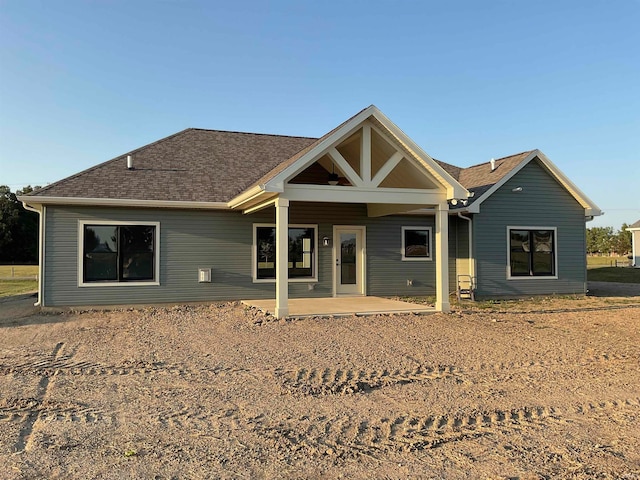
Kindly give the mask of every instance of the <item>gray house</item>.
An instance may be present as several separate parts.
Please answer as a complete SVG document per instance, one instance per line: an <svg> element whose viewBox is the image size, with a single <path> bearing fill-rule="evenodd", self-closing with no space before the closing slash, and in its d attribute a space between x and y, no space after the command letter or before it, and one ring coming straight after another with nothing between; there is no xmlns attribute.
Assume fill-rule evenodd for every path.
<svg viewBox="0 0 640 480"><path fill-rule="evenodd" d="M626 229L626 230L631 232L632 236L632 265L637 268L640 268L640 220L638 220Z"/></svg>
<svg viewBox="0 0 640 480"><path fill-rule="evenodd" d="M319 139L195 129L188 129L128 153L19 198L27 208L40 212L40 271L39 302L43 306L104 305L275 298L277 317L287 316L290 298L357 296L436 295L436 310L449 311L449 294L456 290L460 276L473 277L477 297L502 297L544 294L584 294L586 290L585 222L602 212L541 151L532 150L464 169L433 159L374 106L369 106Z"/></svg>

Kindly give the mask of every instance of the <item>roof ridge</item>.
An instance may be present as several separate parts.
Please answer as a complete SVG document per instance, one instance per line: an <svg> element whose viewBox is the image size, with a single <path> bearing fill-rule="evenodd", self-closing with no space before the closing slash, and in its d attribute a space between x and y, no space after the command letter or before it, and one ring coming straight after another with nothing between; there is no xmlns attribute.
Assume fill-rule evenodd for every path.
<svg viewBox="0 0 640 480"><path fill-rule="evenodd" d="M531 150L523 151L521 152L494 159L495 162L499 161L504 160L521 155L526 154L530 154L536 151L537 151L537 149L533 149ZM459 167L464 170L468 169L485 165L488 165L492 162L490 161L480 163L476 164L466 167Z"/></svg>
<svg viewBox="0 0 640 480"><path fill-rule="evenodd" d="M210 132L227 133L247 135L268 136L275 137L294 138L298 138L314 140L318 139L318 137L300 136L294 135L274 134L254 132L248 132L228 130L211 129L201 128L191 128L187 130L193 130Z"/></svg>
<svg viewBox="0 0 640 480"><path fill-rule="evenodd" d="M64 181L67 181L103 167L107 164L119 160L128 155L131 155L144 149L166 141L175 137L193 130L193 128L187 128L180 131L130 151L105 161L74 174L47 185L29 194L35 196L55 186Z"/></svg>

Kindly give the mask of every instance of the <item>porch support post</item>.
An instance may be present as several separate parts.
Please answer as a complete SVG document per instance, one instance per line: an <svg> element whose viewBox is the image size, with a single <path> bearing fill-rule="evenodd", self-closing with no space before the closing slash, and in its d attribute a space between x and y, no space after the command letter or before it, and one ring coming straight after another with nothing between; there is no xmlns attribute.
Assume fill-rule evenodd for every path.
<svg viewBox="0 0 640 480"><path fill-rule="evenodd" d="M289 315L288 298L288 220L289 200L280 198L275 200L276 218L276 295L275 316L278 318L283 318Z"/></svg>
<svg viewBox="0 0 640 480"><path fill-rule="evenodd" d="M449 295L449 280L448 249L448 203L439 203L436 209L435 222L435 243L436 265L436 311L450 312Z"/></svg>

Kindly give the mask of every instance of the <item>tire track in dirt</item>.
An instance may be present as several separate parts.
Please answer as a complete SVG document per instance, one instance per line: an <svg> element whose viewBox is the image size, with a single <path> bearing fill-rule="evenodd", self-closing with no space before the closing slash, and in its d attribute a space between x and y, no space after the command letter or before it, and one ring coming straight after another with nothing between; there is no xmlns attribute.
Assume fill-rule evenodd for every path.
<svg viewBox="0 0 640 480"><path fill-rule="evenodd" d="M392 385L399 385L422 381L435 380L459 376L462 372L454 366L418 366L412 369L404 370L357 370L336 368L316 369L300 368L294 371L276 371L276 375L280 380L282 387L289 393L315 396L337 394L349 394L369 391Z"/></svg>
<svg viewBox="0 0 640 480"><path fill-rule="evenodd" d="M638 358L629 355L613 353L604 353L576 359L559 359L547 361L484 363L464 369L456 366L430 366L418 365L412 369L398 370L360 370L337 368L329 368L321 369L300 367L294 370L276 370L275 375L284 390L289 394L314 396L348 394L367 392L389 386L453 378L464 381L466 375L485 372L518 372L533 369L542 369L554 367L577 367L614 362L638 362Z"/></svg>
<svg viewBox="0 0 640 480"><path fill-rule="evenodd" d="M72 361L70 356L62 356L58 358L43 357L41 353L23 359L20 363L14 364L6 361L0 364L0 375L9 375L14 374L50 377L54 375L91 376L116 376L149 375L157 374L162 375L174 375L184 377L208 375L216 375L224 373L249 373L248 369L220 366L199 368L195 369L184 364L169 364L162 362L129 361L119 365L107 365L93 362L81 361Z"/></svg>
<svg viewBox="0 0 640 480"><path fill-rule="evenodd" d="M279 449L293 451L303 450L308 454L349 456L363 454L375 457L376 452L401 451L421 451L438 447L448 443L472 439L498 433L507 434L517 432L525 428L543 428L554 423L566 423L563 413L597 413L612 410L639 409L640 398L595 402L577 408L564 410L548 406L538 406L474 413L467 415L403 415L393 418L359 419L347 416L332 418L320 417L313 419L304 416L297 422L289 421L270 424L262 418L250 422L258 435L269 440Z"/></svg>
<svg viewBox="0 0 640 480"><path fill-rule="evenodd" d="M40 418L40 412L37 410L31 410L27 415L25 419L14 448L16 452L21 452L30 449L31 436L36 424ZM43 376L40 380L36 392L36 400L41 403L47 396L53 376ZM60 342L54 348L50 356L51 360L55 361L62 356L62 351L64 347L64 343Z"/></svg>
<svg viewBox="0 0 640 480"><path fill-rule="evenodd" d="M49 421L65 421L91 423L105 420L105 413L101 410L92 408L82 404L69 402L65 403L46 401L41 401L35 398L29 398L25 399L4 399L0 404L0 422L23 422L36 415L40 420Z"/></svg>
<svg viewBox="0 0 640 480"><path fill-rule="evenodd" d="M482 363L479 365L470 367L464 371L470 372L491 370L494 371L523 370L537 368L562 367L578 367L615 362L619 363L634 362L640 362L640 357L617 353L601 353L601 354L585 356L580 358L573 359L569 358L550 360L542 360L523 362Z"/></svg>

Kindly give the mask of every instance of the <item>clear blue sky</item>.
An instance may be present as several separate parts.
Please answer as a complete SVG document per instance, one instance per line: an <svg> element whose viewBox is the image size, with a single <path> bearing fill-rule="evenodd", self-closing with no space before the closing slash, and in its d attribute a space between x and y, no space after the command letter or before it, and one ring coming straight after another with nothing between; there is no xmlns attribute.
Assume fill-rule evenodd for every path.
<svg viewBox="0 0 640 480"><path fill-rule="evenodd" d="M15 190L27 184L47 184L188 127L309 136L320 136L368 105L375 104L432 156L462 167L538 147L607 213L588 226L615 226L640 220L640 0L570 1L273 1L62 1L0 0L0 182Z"/></svg>

